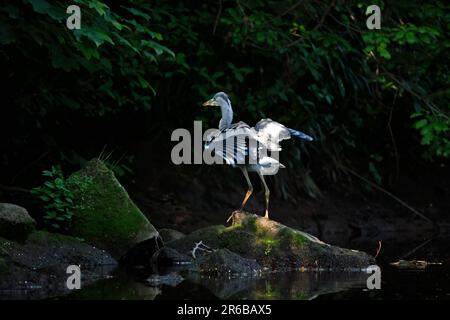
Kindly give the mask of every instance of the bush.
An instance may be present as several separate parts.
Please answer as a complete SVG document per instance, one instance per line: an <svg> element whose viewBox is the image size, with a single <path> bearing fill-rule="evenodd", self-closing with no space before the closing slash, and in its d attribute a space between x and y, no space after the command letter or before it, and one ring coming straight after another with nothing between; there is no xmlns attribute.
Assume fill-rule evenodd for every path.
<svg viewBox="0 0 450 320"><path fill-rule="evenodd" d="M70 226L72 218L74 206L73 200L74 196L70 190L66 186L66 181L60 167L52 167L50 171L43 171L42 175L47 178L42 186L32 189L32 194L36 195L43 203L44 212L45 212L44 218L49 228L61 231L66 231Z"/></svg>

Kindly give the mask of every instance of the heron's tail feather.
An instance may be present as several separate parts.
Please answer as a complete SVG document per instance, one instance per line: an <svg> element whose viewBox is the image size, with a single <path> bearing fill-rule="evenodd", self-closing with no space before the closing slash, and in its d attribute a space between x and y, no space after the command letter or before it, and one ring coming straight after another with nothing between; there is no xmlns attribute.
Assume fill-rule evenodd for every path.
<svg viewBox="0 0 450 320"><path fill-rule="evenodd" d="M313 141L314 139L310 136L300 131L289 128L288 129L288 130L291 136L292 136L308 141Z"/></svg>

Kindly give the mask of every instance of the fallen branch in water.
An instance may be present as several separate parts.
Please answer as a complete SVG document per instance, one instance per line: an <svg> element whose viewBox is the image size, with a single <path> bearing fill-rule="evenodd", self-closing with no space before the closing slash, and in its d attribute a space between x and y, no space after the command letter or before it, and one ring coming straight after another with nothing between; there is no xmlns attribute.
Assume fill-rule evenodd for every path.
<svg viewBox="0 0 450 320"><path fill-rule="evenodd" d="M431 223L434 223L430 219L412 207L396 196L385 189L381 187L362 176L350 169L345 167L342 168L351 174L362 180L371 186L386 194L406 208L408 209L423 219Z"/></svg>
<svg viewBox="0 0 450 320"><path fill-rule="evenodd" d="M192 249L191 254L194 260L195 258L196 260L196 256L195 254L197 250L209 252L210 252L214 251L209 247L207 245L203 244L203 241L202 241L195 243L195 247Z"/></svg>

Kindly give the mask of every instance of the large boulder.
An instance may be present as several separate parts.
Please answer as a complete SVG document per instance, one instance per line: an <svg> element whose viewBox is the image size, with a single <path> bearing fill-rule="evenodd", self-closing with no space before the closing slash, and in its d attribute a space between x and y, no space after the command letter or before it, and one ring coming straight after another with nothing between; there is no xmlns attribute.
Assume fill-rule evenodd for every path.
<svg viewBox="0 0 450 320"><path fill-rule="evenodd" d="M108 251L117 259L121 258L132 248L138 244L147 240L159 238L158 232L133 202L125 190L115 177L113 172L100 160L94 159L87 163L85 168L71 175L68 179L68 187L74 194L74 202L76 206L71 227L70 234L84 239L88 242Z"/></svg>
<svg viewBox="0 0 450 320"><path fill-rule="evenodd" d="M290 228L275 221L253 214L238 211L234 212L233 225L229 227L221 226L213 226L197 230L182 239L173 241L166 245L184 254L190 252L200 241L214 252L218 249L228 249L246 259L254 259L264 270L286 270L303 268L318 269L324 268L329 269L363 269L376 263L372 256L360 251L342 248L326 244L310 234ZM217 259L217 268L228 268L224 263L227 259ZM209 254L205 249L202 254ZM212 260L209 260L210 269Z"/></svg>
<svg viewBox="0 0 450 320"><path fill-rule="evenodd" d="M67 271L68 265L76 265L80 267L82 288L95 281L107 277L117 267L117 262L106 252L72 237L43 231L39 231L31 234L25 242L21 243L6 239L0 237L0 299L38 299L65 294L70 291L65 284L68 276Z"/></svg>
<svg viewBox="0 0 450 320"><path fill-rule="evenodd" d="M24 240L29 234L35 230L36 223L34 219L29 215L26 209L16 205L7 203L0 203L0 237L16 240Z"/></svg>

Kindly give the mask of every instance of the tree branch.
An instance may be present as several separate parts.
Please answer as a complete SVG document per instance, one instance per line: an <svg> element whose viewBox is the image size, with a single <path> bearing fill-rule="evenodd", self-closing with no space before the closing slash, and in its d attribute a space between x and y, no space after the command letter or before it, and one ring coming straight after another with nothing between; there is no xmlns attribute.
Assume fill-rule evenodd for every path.
<svg viewBox="0 0 450 320"><path fill-rule="evenodd" d="M408 209L418 216L427 221L431 223L434 223L430 219L412 207L396 196L385 189L381 187L362 176L350 169L345 167L342 168L351 174L362 180L371 186L386 194L406 208Z"/></svg>

